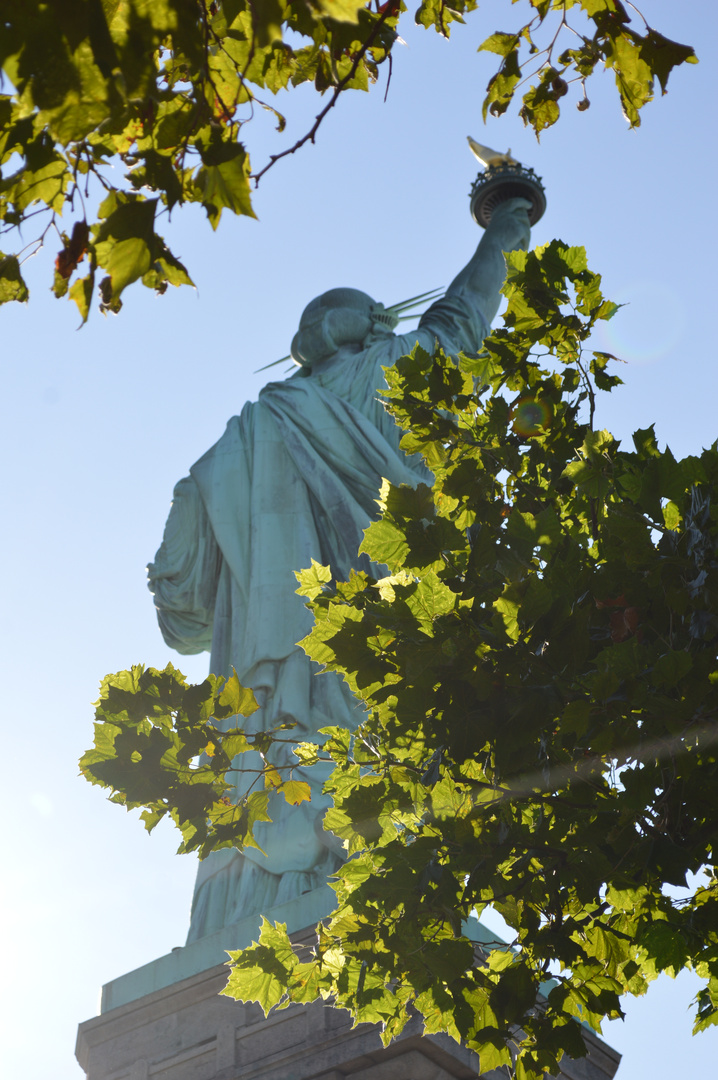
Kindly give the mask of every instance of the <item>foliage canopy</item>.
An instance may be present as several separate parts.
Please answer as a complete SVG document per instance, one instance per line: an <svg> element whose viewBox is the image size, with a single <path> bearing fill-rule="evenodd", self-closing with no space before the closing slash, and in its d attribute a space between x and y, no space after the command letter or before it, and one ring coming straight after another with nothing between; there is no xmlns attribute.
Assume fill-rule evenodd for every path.
<svg viewBox="0 0 718 1080"><path fill-rule="evenodd" d="M253 217L250 186L279 160L315 138L323 118L346 90L368 89L392 54L406 5L399 0L172 0L1 0L0 64L5 92L0 95L0 234L36 234L18 250L0 256L0 302L29 298L21 264L44 245L58 243L53 286L56 297L70 296L86 321L98 282L101 311L119 312L126 286L138 281L162 294L171 285L192 285L189 273L156 231L157 219L183 203L201 204L215 229L224 210ZM636 29L622 0L529 0L528 20L507 31L493 32L479 47L498 58L498 68L488 83L483 112L501 115L521 88L520 115L538 134L557 120L571 81L583 88L579 109L587 109L586 81L600 65L612 70L624 112L632 127L640 125L640 110L653 96L656 79L663 93L673 66L696 60L692 48L668 40L639 16ZM253 173L248 150L249 122L263 109L271 111L281 132L286 121L276 104L280 92L307 83L329 96L309 131ZM421 0L415 21L448 37L452 26L477 9L478 0ZM86 257L88 273L76 273Z"/></svg>
<svg viewBox="0 0 718 1080"><path fill-rule="evenodd" d="M264 923L258 944L233 956L227 993L269 1008L326 997L351 1010L357 1021L380 1022L387 1042L400 1032L412 1009L423 1015L426 1032L447 1031L479 1052L482 1073L504 1064L521 1080L556 1072L560 1056L584 1053L579 1020L598 1030L603 1018L621 1016L620 996L644 993L651 979L690 967L702 978L694 1030L718 1023L717 730L718 646L718 445L682 460L659 448L652 428L635 432L631 449L594 425L598 394L618 385L611 355L591 349L590 332L615 312L580 249L555 241L533 252L510 255L505 324L489 336L479 357L430 356L418 347L388 372L388 406L404 430L404 451L421 452L436 478L433 488L384 488L382 517L367 530L362 549L389 570L381 581L356 572L344 583L316 564L297 576L317 622L303 646L314 660L343 676L367 707L366 720L356 732L326 728L322 747L297 746L297 762L328 756L335 764L325 825L344 839L350 857L336 874L337 910L321 925L314 950L296 951L282 926ZM170 671L116 675L104 684L95 745L81 765L88 778L112 788L119 801L145 806L148 829L166 812L182 826L185 846L208 850L208 826L183 799L209 766L192 757L210 741L217 762L241 750L241 727L222 735L208 718L246 699L234 680L173 691L192 699L195 717L175 706L152 712L162 685L180 686L182 679ZM150 798L130 777L116 732L127 714L140 723L154 785ZM203 803L216 842L249 842L252 794L236 807ZM490 906L503 915L513 940L478 950L465 933L466 919ZM261 782L273 785L271 740L285 735L268 732ZM166 732L167 748L160 757L157 726ZM145 763L145 749L135 741L130 754Z"/></svg>

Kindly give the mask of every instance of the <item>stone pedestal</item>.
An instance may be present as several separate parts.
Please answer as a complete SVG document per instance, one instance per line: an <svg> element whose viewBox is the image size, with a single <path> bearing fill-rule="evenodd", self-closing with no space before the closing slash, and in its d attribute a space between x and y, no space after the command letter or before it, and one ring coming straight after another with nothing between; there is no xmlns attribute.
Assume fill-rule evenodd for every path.
<svg viewBox="0 0 718 1080"><path fill-rule="evenodd" d="M224 950L244 947L256 933L258 917L195 945L178 950L105 986L101 1015L80 1025L75 1053L89 1080L476 1080L480 1069L477 1055L444 1036L422 1036L420 1019L411 1020L401 1037L388 1048L382 1047L376 1026L367 1024L352 1029L349 1013L318 1001L308 1006L291 1006L266 1018L258 1006L241 1004L218 994L228 979ZM585 1060L564 1062L561 1075L568 1080L611 1080L618 1067L620 1056L588 1031L584 1031L590 1052ZM311 941L321 911L304 931L288 926L295 941ZM309 894L303 906L320 908L327 898L323 895ZM192 970L214 956L215 962L202 970ZM267 915L274 919L286 913L277 908ZM475 923L472 936L476 937L484 929ZM500 1080L500 1072L485 1075Z"/></svg>
<svg viewBox="0 0 718 1080"><path fill-rule="evenodd" d="M412 1020L391 1047L383 1048L376 1025L366 1024L353 1028L349 1013L318 1001L310 1005L293 1005L266 1018L257 1004L241 1004L218 994L227 981L227 950L244 948L257 938L259 915L254 915L210 936L167 954L104 985L100 1015L80 1025L76 1054L88 1080L477 1080L478 1056L446 1036L422 1036L420 1019ZM294 941L309 944L314 938L314 927L334 907L334 891L325 886L266 912L270 922L284 922ZM578 1062L565 1062L560 1073L568 1080L612 1080L621 1057L584 1028L590 1054ZM463 932L480 946L494 937L475 918L464 924ZM506 1080L501 1070L484 1075L492 1080Z"/></svg>
<svg viewBox="0 0 718 1080"><path fill-rule="evenodd" d="M227 979L227 967L219 966L103 1014L80 1025L76 1055L90 1080L476 1080L480 1070L477 1056L446 1036L422 1036L420 1020L411 1021L401 1038L385 1050L374 1025L361 1025L352 1029L349 1014L317 1002L307 1006L291 1006L265 1019L259 1006L239 1004L218 994ZM589 1058L564 1064L561 1075L569 1080L611 1080L619 1064L619 1055L587 1031Z"/></svg>

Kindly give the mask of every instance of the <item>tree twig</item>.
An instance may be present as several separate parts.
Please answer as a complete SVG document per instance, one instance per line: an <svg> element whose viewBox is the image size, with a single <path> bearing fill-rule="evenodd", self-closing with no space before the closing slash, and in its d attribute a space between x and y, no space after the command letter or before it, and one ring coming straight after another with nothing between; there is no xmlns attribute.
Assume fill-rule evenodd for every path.
<svg viewBox="0 0 718 1080"><path fill-rule="evenodd" d="M290 147L276 154L270 155L269 161L259 172L250 174L257 188L261 178L281 159L293 154L309 141L314 143L319 128L325 117L336 104L342 92L354 77L362 61L376 39L380 30L388 18L395 13L394 5L387 5L381 14L367 38L354 57L350 70L347 74L336 86L329 101L316 117L311 129L307 132Z"/></svg>

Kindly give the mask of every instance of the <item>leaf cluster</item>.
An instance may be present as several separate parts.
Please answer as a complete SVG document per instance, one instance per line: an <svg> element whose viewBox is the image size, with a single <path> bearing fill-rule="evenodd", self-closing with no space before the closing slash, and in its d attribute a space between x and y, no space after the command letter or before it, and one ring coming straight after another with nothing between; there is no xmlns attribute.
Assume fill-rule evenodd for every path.
<svg viewBox="0 0 718 1080"><path fill-rule="evenodd" d="M224 210L253 217L249 186L277 162L314 139L324 117L347 89L367 90L393 51L400 17L407 9L400 0L170 0L31 0L3 5L0 63L4 92L0 96L0 233L15 233L36 218L37 233L20 251L0 256L0 302L28 299L20 265L55 234L60 246L55 263L54 294L75 301L85 322L97 289L102 311L119 312L125 288L137 281L161 294L171 285L192 284L189 273L155 230L158 217L185 203L199 204L216 230ZM634 126L658 79L663 90L673 66L696 60L692 49L669 41L651 28L635 31L620 0L530 0L532 19L513 33L493 33L480 48L500 57L500 67L489 83L484 111L504 113L524 76L530 82L520 114L538 133L558 117L558 101L572 77L585 81L599 63L613 68L626 114ZM281 132L286 120L275 104L277 94L308 82L329 98L310 130L253 174L243 130L260 109L271 111ZM415 18L448 37L451 24L477 8L477 0L457 0L452 8L440 0L423 0ZM577 35L582 43L554 57L556 42L568 28L567 12L575 7L594 25L593 36ZM535 37L545 25L556 30L550 45L539 49ZM59 221L64 213L73 221L63 230Z"/></svg>
<svg viewBox="0 0 718 1080"><path fill-rule="evenodd" d="M673 68L683 63L697 63L693 48L670 40L651 27L633 4L625 5L619 0L529 0L534 16L514 32L499 31L487 38L479 48L501 56L501 65L489 82L483 106L484 118L489 114L498 116L506 112L516 93L527 81L531 84L523 93L519 115L538 135L558 120L561 100L568 94L570 83L577 83L583 93L576 107L583 112L591 106L586 91L586 81L600 65L612 71L624 115L632 128L640 126L640 110L653 98L656 79L665 95L668 78ZM632 26L627 5L644 24L640 30ZM548 40L542 45L546 31Z"/></svg>
<svg viewBox="0 0 718 1080"><path fill-rule="evenodd" d="M0 182L0 218L8 231L18 228L31 216L43 214L44 228L28 248L36 252L52 228L63 243L56 262L54 294L75 300L85 322L98 270L106 272L99 283L102 310L119 311L123 289L136 280L162 293L169 285L192 284L188 273L153 229L156 212L170 211L178 204L199 203L216 229L224 209L252 217L249 155L238 134L259 108L271 110L281 131L285 118L264 96L311 81L321 94L328 89L367 89L393 44L399 4L375 12L361 0L317 0L316 4L270 0L86 0L31 3L4 5L0 65L12 91L0 96L0 166L10 164ZM16 260L0 262L0 300L27 298ZM64 209L77 216L84 229L84 244L75 244L56 224ZM106 193L96 224L90 224L94 195L98 188ZM90 271L68 288L69 279L87 254ZM124 175L119 181L111 170L116 165Z"/></svg>
<svg viewBox="0 0 718 1080"><path fill-rule="evenodd" d="M718 1021L718 880L715 875L718 706L718 511L713 496L718 480L718 446L679 461L658 446L652 429L637 431L630 449L593 425L596 395L618 384L610 356L591 348L591 331L615 312L581 250L555 241L534 252L510 255L505 325L488 337L479 356L430 356L418 347L387 372L389 408L404 431L404 451L421 453L437 478L433 488L384 487L382 517L366 531L361 549L388 571L380 581L361 573L331 587L316 566L302 578L317 624L303 644L312 659L341 674L366 706L368 716L356 733L333 731L326 747L337 765L326 789L334 798L324 825L344 839L350 858L336 874L337 911L320 927L314 951L295 954L284 929L265 925L257 945L235 956L227 993L271 1007L322 995L351 1010L357 1022L379 1022L388 1042L417 1010L428 1032L446 1031L479 1052L482 1073L503 1065L527 1080L557 1072L560 1056L584 1053L579 1021L599 1031L602 1019L620 1016L623 993L642 994L656 974L692 967L706 982L698 998L696 1031ZM466 931L468 918L492 906L515 935L509 944L478 945Z"/></svg>
<svg viewBox="0 0 718 1080"><path fill-rule="evenodd" d="M258 707L253 693L241 685L235 673L227 680L210 675L202 684L192 685L171 664L161 671L140 666L104 678L96 708L94 746L79 760L81 774L90 782L110 790L110 800L131 809L142 808L141 819L149 832L167 816L182 833L180 852L197 851L201 859L214 850L225 847L259 846L251 835L255 822L272 820L266 811L271 791L281 792L289 803L297 804L309 798L309 784L281 775L281 768L270 759L273 744L288 741L279 730L255 731L231 722L239 716L250 717ZM240 798L227 776L239 756L252 752L258 757L255 780Z"/></svg>

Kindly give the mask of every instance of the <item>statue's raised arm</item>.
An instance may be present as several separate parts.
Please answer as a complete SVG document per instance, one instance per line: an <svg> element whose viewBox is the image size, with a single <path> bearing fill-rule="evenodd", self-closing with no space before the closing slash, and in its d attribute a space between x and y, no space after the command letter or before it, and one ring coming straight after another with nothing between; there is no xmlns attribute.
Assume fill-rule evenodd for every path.
<svg viewBox="0 0 718 1080"><path fill-rule="evenodd" d="M494 212L473 256L452 281L444 296L430 307L420 319L418 341L433 352L433 344L421 339L427 334L438 340L444 351L451 355L461 352L477 353L499 308L502 287L506 276L505 252L528 248L530 236L529 212L531 205L527 199L516 197L501 203Z"/></svg>
<svg viewBox="0 0 718 1080"><path fill-rule="evenodd" d="M473 301L484 315L488 327L496 315L500 301L500 292L506 276L506 266L504 253L516 250L527 250L530 239L529 211L532 207L528 200L520 197L507 200L496 208L471 260L456 276L447 290L448 294L460 293Z"/></svg>

